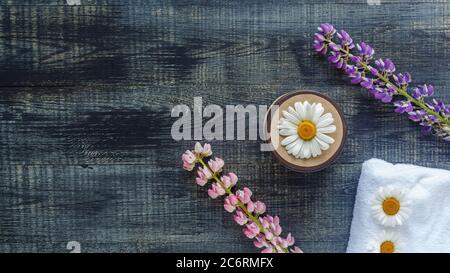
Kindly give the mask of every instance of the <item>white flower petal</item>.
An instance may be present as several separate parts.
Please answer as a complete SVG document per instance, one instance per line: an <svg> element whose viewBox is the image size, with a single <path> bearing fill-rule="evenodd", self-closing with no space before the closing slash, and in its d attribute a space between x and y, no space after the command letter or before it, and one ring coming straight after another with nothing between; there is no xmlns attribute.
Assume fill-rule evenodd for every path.
<svg viewBox="0 0 450 273"><path fill-rule="evenodd" d="M281 145L284 146L288 145L289 144L298 139L298 135L296 134L294 135L292 135L287 137L281 141Z"/></svg>
<svg viewBox="0 0 450 273"><path fill-rule="evenodd" d="M296 102L294 105L294 106L296 110L299 115L300 119L303 120L305 119L305 108L302 102Z"/></svg>
<svg viewBox="0 0 450 273"><path fill-rule="evenodd" d="M334 133L336 130L336 126L334 125L329 125L331 126L317 128L317 131L323 133Z"/></svg>
<svg viewBox="0 0 450 273"><path fill-rule="evenodd" d="M305 104L305 120L311 120L313 115L313 111L312 107L310 103L306 101Z"/></svg>
<svg viewBox="0 0 450 273"><path fill-rule="evenodd" d="M291 154L289 151L292 149L299 140L298 138L297 140L296 140L293 142L289 144L285 147L289 154Z"/></svg>
<svg viewBox="0 0 450 273"><path fill-rule="evenodd" d="M319 123L324 120L331 118L333 118L331 112L330 114L329 112L325 114L320 117L318 123Z"/></svg>
<svg viewBox="0 0 450 273"><path fill-rule="evenodd" d="M293 107L289 106L288 108L288 112L295 116L296 117L300 120L301 120L301 118L299 114L297 112Z"/></svg>
<svg viewBox="0 0 450 273"><path fill-rule="evenodd" d="M316 124L317 129L318 128L320 128L325 127L331 125L334 121L334 119L332 118L329 118L321 120Z"/></svg>
<svg viewBox="0 0 450 273"><path fill-rule="evenodd" d="M315 157L321 154L321 150L319 146L319 145L315 139L313 139L310 141L311 145L311 152L313 157Z"/></svg>
<svg viewBox="0 0 450 273"><path fill-rule="evenodd" d="M311 152L310 143L309 141L305 141L302 147L302 156L300 157L305 158L309 158L311 156Z"/></svg>
<svg viewBox="0 0 450 273"><path fill-rule="evenodd" d="M286 119L294 124L298 124L299 123L299 119L297 117L286 111L283 111L283 115Z"/></svg>
<svg viewBox="0 0 450 273"><path fill-rule="evenodd" d="M296 154L293 155L297 158L300 158L301 156L302 147L304 144L303 140L301 139L299 139L300 147L300 148Z"/></svg>
<svg viewBox="0 0 450 273"><path fill-rule="evenodd" d="M319 145L321 150L325 150L329 149L330 145L322 141L318 138L316 137L315 139Z"/></svg>
<svg viewBox="0 0 450 273"><path fill-rule="evenodd" d="M334 139L329 136L324 134L320 132L317 132L315 136L326 143L330 144L334 143Z"/></svg>
<svg viewBox="0 0 450 273"><path fill-rule="evenodd" d="M296 130L298 126L284 119L283 122L281 122L278 126L279 129L292 129Z"/></svg>
<svg viewBox="0 0 450 273"><path fill-rule="evenodd" d="M295 156L300 150L302 145L301 145L299 141L294 142L296 143L292 149L291 150L291 154Z"/></svg>
<svg viewBox="0 0 450 273"><path fill-rule="evenodd" d="M279 132L280 135L285 136L298 135L297 132L297 130L293 129L281 129Z"/></svg>
<svg viewBox="0 0 450 273"><path fill-rule="evenodd" d="M316 124L319 120L324 111L324 109L321 103L320 103L313 108L314 109L313 113L312 122Z"/></svg>

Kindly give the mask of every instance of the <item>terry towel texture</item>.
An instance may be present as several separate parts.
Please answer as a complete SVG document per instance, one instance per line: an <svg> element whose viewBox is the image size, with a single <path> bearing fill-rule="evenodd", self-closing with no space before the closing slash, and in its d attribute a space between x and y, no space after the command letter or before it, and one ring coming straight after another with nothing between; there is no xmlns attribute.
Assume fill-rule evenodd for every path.
<svg viewBox="0 0 450 273"><path fill-rule="evenodd" d="M402 241L403 252L450 252L450 171L435 169L403 164L393 164L377 159L371 159L364 162L356 196L350 235L347 252L367 252L367 246L369 242L384 230L395 231L398 235L398 239ZM380 187L389 185L409 190L408 197L412 202L412 210L408 219L403 225L392 228L386 228L380 225L372 215L370 202Z"/></svg>

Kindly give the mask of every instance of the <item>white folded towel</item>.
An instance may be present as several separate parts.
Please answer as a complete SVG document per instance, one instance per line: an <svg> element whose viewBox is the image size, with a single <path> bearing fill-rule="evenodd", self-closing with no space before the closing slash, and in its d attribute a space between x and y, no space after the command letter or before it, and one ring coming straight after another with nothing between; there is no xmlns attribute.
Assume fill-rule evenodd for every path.
<svg viewBox="0 0 450 273"><path fill-rule="evenodd" d="M381 235L384 229L390 233L394 232L398 235L396 239L402 243L401 252L450 252L450 171L439 169L435 169L403 164L393 164L377 159L371 159L363 163L362 171L357 191L347 252L367 252L370 241ZM390 185L408 190L407 197L411 202L411 211L408 218L403 225L389 228L382 226L377 219L373 217L371 201L380 187L384 187Z"/></svg>

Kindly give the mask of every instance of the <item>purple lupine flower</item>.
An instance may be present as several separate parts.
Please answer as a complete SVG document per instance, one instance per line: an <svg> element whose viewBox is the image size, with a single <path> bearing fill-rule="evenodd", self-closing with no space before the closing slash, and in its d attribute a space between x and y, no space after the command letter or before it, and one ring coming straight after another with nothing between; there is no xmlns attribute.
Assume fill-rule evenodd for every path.
<svg viewBox="0 0 450 273"><path fill-rule="evenodd" d="M407 73L399 73L395 75L392 76L396 84L399 86L407 87L408 85L411 81L411 77L410 73L406 72Z"/></svg>
<svg viewBox="0 0 450 273"><path fill-rule="evenodd" d="M445 105L442 111L445 116L447 116L448 119L450 116L450 105L446 105L446 107Z"/></svg>
<svg viewBox="0 0 450 273"><path fill-rule="evenodd" d="M394 96L403 96L404 100L396 100L394 103L396 113L407 113L410 119L420 124L423 128L423 132L432 132L446 140L450 141L450 105L445 105L443 101L433 99L429 98L434 95L434 89L432 85L424 84L412 90L408 90L408 86L411 82L411 76L408 72L393 74L397 71L394 62L390 59L376 59L373 65L371 61L373 59L375 51L371 46L364 42L356 44L356 49L352 50L355 46L353 46L353 40L347 32L341 31L336 34L337 39L334 38L335 30L333 26L329 24L322 24L317 35L315 35L315 43L320 43L321 49L330 47L331 51L328 60L336 67L343 70L351 80L351 84L359 84L377 99L385 103L392 102ZM323 49L320 53L327 53Z"/></svg>
<svg viewBox="0 0 450 273"><path fill-rule="evenodd" d="M420 122L426 114L426 112L422 110L418 110L409 112L408 111L409 119L415 122Z"/></svg>
<svg viewBox="0 0 450 273"><path fill-rule="evenodd" d="M320 42L317 40L315 40L313 44L313 47L315 51L321 55L325 55L327 52L327 47L325 43L324 42Z"/></svg>
<svg viewBox="0 0 450 273"><path fill-rule="evenodd" d="M375 52L373 48L369 45L364 42L360 42L362 43L356 45L356 47L359 51L360 53L366 61L372 59L373 56Z"/></svg>
<svg viewBox="0 0 450 273"><path fill-rule="evenodd" d="M328 45L325 43L326 39L331 39L336 32L336 31L332 25L327 23L323 23L325 24L321 24L318 28L319 32L314 35L314 40L313 47L315 51L324 56L327 52Z"/></svg>
<svg viewBox="0 0 450 273"><path fill-rule="evenodd" d="M385 103L391 102L393 97L392 97L393 95L390 89L388 88L375 87L375 88L369 90L369 93L373 94L375 98L376 99L381 101Z"/></svg>
<svg viewBox="0 0 450 273"><path fill-rule="evenodd" d="M389 59L381 60L383 59L379 59L374 62L379 70L388 74L389 75L395 72L396 68L394 63Z"/></svg>
<svg viewBox="0 0 450 273"><path fill-rule="evenodd" d="M434 89L432 85L428 85L424 84L424 85L416 87L412 92L412 96L416 99L421 99L425 97L429 97L433 95L434 91Z"/></svg>
<svg viewBox="0 0 450 273"><path fill-rule="evenodd" d="M369 78L363 77L360 83L361 86L367 89L372 90L374 87L374 83L372 78Z"/></svg>
<svg viewBox="0 0 450 273"><path fill-rule="evenodd" d="M330 63L334 64L335 67L339 69L343 68L344 64L344 62L343 55L341 53L333 51L329 57L328 59Z"/></svg>
<svg viewBox="0 0 450 273"><path fill-rule="evenodd" d="M413 111L413 107L410 101L408 100L406 101L398 101L394 102L394 106L396 106L395 110L394 111L398 113L408 113Z"/></svg>
<svg viewBox="0 0 450 273"><path fill-rule="evenodd" d="M373 94L375 98L385 103L388 103L392 101L393 97L397 92L397 91L394 86L390 85L385 86L387 87L376 87L373 89L369 90L369 92Z"/></svg>
<svg viewBox="0 0 450 273"><path fill-rule="evenodd" d="M351 49L354 48L353 40L347 32L343 30L342 30L336 34L339 40L341 45L345 47L347 47L347 49Z"/></svg>
<svg viewBox="0 0 450 273"><path fill-rule="evenodd" d="M427 103L427 106L431 109L436 112L443 112L443 111L445 108L446 107L443 101L442 100L438 100L434 99L429 103Z"/></svg>
<svg viewBox="0 0 450 273"><path fill-rule="evenodd" d="M319 26L318 29L322 35L327 36L331 36L335 34L336 32L336 31L333 25L328 23L324 23Z"/></svg>
<svg viewBox="0 0 450 273"><path fill-rule="evenodd" d="M380 73L377 69L371 66L368 66L369 71L370 71L373 76L377 77Z"/></svg>
<svg viewBox="0 0 450 273"><path fill-rule="evenodd" d="M359 70L356 66L352 65L347 65L345 69L346 74L351 78L351 83L354 84L360 84L363 79L361 72L359 72Z"/></svg>

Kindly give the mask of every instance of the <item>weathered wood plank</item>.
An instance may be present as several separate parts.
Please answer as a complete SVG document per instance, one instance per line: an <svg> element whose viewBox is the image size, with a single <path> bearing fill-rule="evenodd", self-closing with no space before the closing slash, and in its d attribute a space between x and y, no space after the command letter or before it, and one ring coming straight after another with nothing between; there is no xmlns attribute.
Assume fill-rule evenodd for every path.
<svg viewBox="0 0 450 273"><path fill-rule="evenodd" d="M343 76L311 52L311 37L319 23L329 21L349 31L355 39L370 42L381 56L393 58L399 70L411 72L417 83L429 82L435 84L438 97L450 101L449 76L450 3L446 1L382 1L380 6L369 6L366 1L214 1L81 1L83 5L69 6L66 1L44 1L3 1L0 8L0 251L22 252L27 251L64 252L67 241L76 240L82 244L82 250L91 252L140 251L250 252L256 251L223 209L220 201L209 200L205 192L193 183L193 177L180 168L179 153L192 146L193 141L174 142L169 132L174 119L170 117L170 109L177 104L192 105L194 96L202 96L205 104L246 104L267 105L284 92L302 88L319 90L334 98L343 108L349 125L349 139L342 155L333 167L315 174L297 174L282 168L270 154L260 152L258 141L212 141L215 152L226 160L228 169L240 174L240 182L252 188L256 197L267 202L270 212L281 216L284 230L292 232L306 252L345 251L361 163L374 156L393 162L411 163L434 167L450 168L450 153L447 143L421 136L417 127L404 117L393 113L392 108L374 101L359 88L349 86Z"/></svg>

